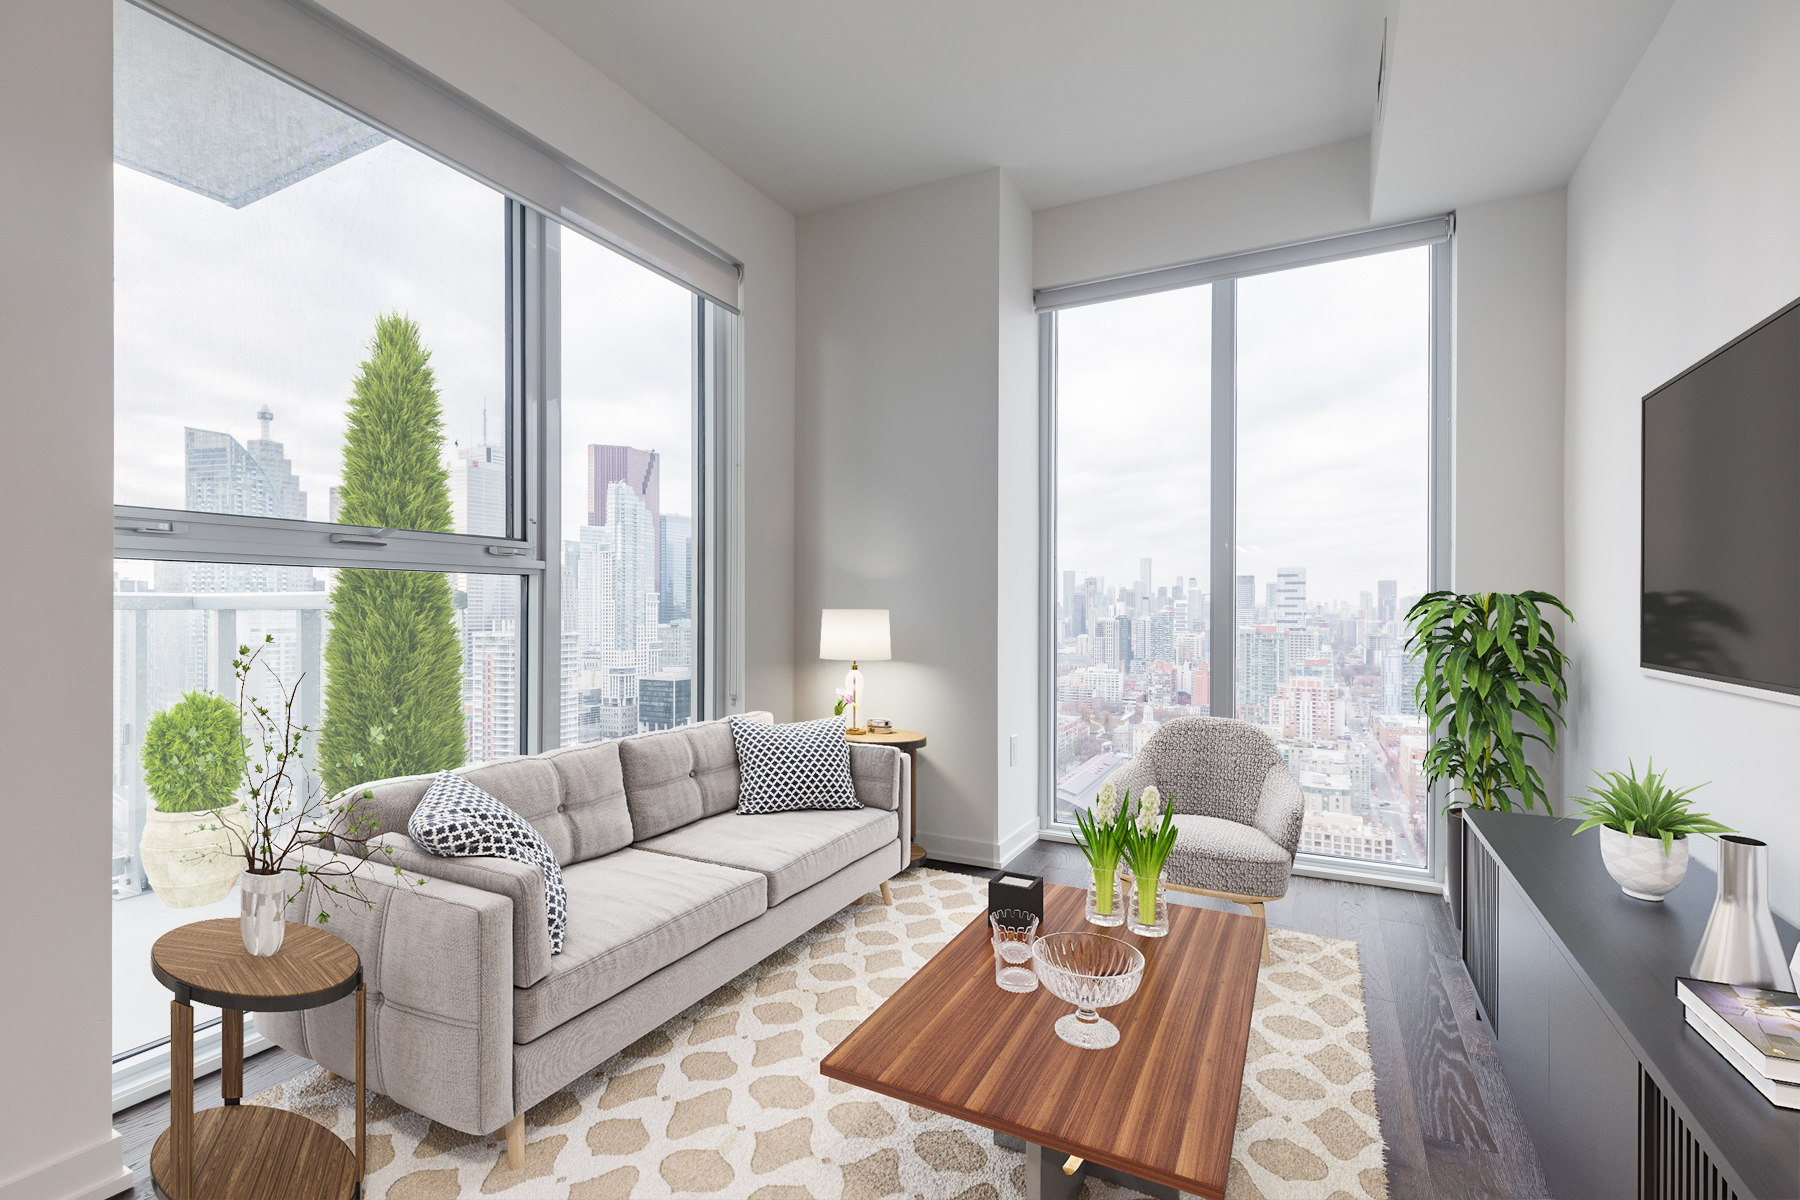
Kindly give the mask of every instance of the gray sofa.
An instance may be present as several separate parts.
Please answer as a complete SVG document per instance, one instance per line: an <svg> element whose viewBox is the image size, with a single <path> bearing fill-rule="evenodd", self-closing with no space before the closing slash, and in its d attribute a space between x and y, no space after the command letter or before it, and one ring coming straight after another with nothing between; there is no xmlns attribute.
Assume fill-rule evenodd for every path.
<svg viewBox="0 0 1800 1200"><path fill-rule="evenodd" d="M862 809L744 816L735 812L740 779L733 739L725 722L707 723L467 767L458 772L520 813L556 852L567 890L568 924L563 953L551 956L540 870L493 858L442 859L423 853L406 835L407 821L434 777L418 776L372 782L358 808L378 820L377 848L391 848L407 879L373 863L358 876L372 907L324 898L312 883L288 908L290 921L330 912L329 928L360 952L367 991L367 1087L423 1115L468 1134L501 1133L515 1162L523 1162L523 1112L856 899L879 888L904 868L910 769L907 756L887 746L850 745L851 774ZM256 1015L262 1036L347 1078L354 1075L354 998L317 1010Z"/></svg>

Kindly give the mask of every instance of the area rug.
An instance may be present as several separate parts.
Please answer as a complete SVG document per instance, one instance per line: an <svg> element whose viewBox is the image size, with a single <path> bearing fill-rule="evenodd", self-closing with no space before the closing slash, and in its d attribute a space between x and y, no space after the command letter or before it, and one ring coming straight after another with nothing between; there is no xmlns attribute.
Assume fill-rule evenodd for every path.
<svg viewBox="0 0 1800 1200"><path fill-rule="evenodd" d="M819 1076L818 1060L986 906L982 881L937 870L913 869L893 881L894 908L867 896L528 1112L526 1166L511 1171L500 1142L448 1129L379 1096L370 1102L368 1196L375 1200L439 1200L484 1196L596 1200L695 1195L747 1200L879 1200L889 1196L952 1200L1011 1200L1024 1195L1023 1154L994 1147L990 1131ZM1271 937L1277 961L1260 972L1228 1190L1231 1200L1383 1200L1386 1182L1356 944L1276 929ZM348 1135L353 1128L350 1085L315 1068L249 1101L297 1110ZM1087 1196L1112 1200L1135 1193L1089 1180Z"/></svg>

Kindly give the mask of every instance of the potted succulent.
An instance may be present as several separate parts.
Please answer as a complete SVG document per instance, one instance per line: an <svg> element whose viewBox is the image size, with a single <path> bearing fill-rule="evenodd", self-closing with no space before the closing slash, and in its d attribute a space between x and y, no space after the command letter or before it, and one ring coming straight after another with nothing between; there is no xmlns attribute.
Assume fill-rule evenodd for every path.
<svg viewBox="0 0 1800 1200"><path fill-rule="evenodd" d="M1572 798L1585 818L1574 833L1599 825L1602 860L1609 874L1627 895L1642 900L1659 902L1684 880L1689 860L1688 834L1711 836L1734 831L1707 815L1692 811L1690 797L1702 784L1674 791L1665 784L1665 773L1657 773L1649 761L1643 779L1637 777L1634 764L1628 763L1628 773L1595 773L1602 783L1585 796Z"/></svg>
<svg viewBox="0 0 1800 1200"><path fill-rule="evenodd" d="M145 786L155 803L147 814L138 852L145 875L160 900L171 908L201 907L223 901L237 880L242 864L238 849L247 814L238 792L244 777L246 742L237 708L225 698L202 690L185 693L179 702L155 714L147 724L141 755Z"/></svg>

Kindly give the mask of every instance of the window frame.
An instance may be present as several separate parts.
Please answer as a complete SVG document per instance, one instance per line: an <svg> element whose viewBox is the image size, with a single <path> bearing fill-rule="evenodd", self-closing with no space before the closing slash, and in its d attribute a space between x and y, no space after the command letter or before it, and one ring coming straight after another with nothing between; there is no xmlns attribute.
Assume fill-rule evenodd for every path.
<svg viewBox="0 0 1800 1200"><path fill-rule="evenodd" d="M1212 287L1209 583L1213 609L1209 616L1210 710L1214 715L1233 716L1235 699L1235 556L1237 509L1237 279L1423 246L1429 246L1427 510L1427 585L1432 591L1452 587L1451 400L1453 215L1411 223L1039 292L1040 545L1039 598L1039 836L1072 843L1074 827L1056 820L1055 688L1058 507L1057 314L1063 309L1196 286ZM1299 851L1294 860L1294 874L1440 891L1446 874L1443 805L1449 792L1442 784L1433 784L1428 802L1433 810L1426 824L1428 861L1422 868L1369 862Z"/></svg>
<svg viewBox="0 0 1800 1200"><path fill-rule="evenodd" d="M490 188L504 199L506 429L509 479L508 528L504 536L371 529L352 525L114 504L114 559L403 570L516 576L522 581L519 639L519 754L534 754L561 743L562 488L561 453L561 237L581 236L686 289L691 295L692 512L691 617L694 626L690 721L697 723L742 710L743 450L740 313L652 255L641 254L574 210L550 216L514 192L165 8L142 0L128 2L385 132L396 140ZM168 1089L167 1038L116 1054L113 1064L114 1111ZM219 1028L214 1021L196 1031L197 1070L219 1060ZM246 1054L268 1046L253 1030L246 1030ZM466 103L437 88L447 113ZM720 253L696 239L696 260ZM243 14L227 6L219 15L228 26ZM546 149L519 134L524 148L542 155ZM342 37L341 30L318 29L318 37ZM268 33L252 19L251 33Z"/></svg>

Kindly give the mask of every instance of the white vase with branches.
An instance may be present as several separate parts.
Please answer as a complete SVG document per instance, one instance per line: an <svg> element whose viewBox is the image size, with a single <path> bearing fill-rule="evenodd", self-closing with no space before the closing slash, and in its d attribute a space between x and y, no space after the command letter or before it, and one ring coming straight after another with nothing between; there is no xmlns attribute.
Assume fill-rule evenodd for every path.
<svg viewBox="0 0 1800 1200"><path fill-rule="evenodd" d="M373 907L358 885L358 872L370 862L362 850L377 835L377 819L354 809L355 801L373 797L367 790L334 805L327 802L306 762L305 741L312 727L296 723L295 710L303 675L288 686L261 656L275 638L269 634L255 651L242 644L232 664L238 687L237 706L251 741L245 765L247 823L241 828L223 825L234 838L244 865L240 881L242 938L252 955L271 956L279 952L285 932L286 905L300 897L309 881L316 881L329 904L342 899ZM250 683L259 666L273 685L276 709L255 696ZM324 863L287 865L309 847L318 847L331 855ZM314 920L327 924L331 915L322 907ZM398 866L394 875L405 878Z"/></svg>

